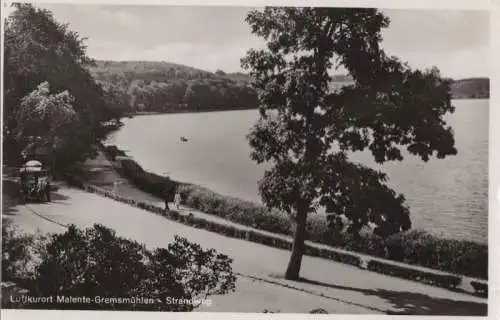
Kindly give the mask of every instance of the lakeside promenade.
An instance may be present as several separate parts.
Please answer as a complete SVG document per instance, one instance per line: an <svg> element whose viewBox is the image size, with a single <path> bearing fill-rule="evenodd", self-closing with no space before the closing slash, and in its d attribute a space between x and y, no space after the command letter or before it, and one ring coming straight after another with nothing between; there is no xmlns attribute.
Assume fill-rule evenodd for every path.
<svg viewBox="0 0 500 320"><path fill-rule="evenodd" d="M222 296L213 296L211 306L201 306L200 311L239 312L261 312L265 310L285 312L307 312L320 307L331 313L366 314L380 313L424 315L485 315L487 299L472 296L393 277L386 276L328 260L304 256L301 274L307 280L302 282L286 281L282 277L290 252L224 236L203 230L192 228L169 220L141 209L111 200L97 195L64 186L53 194L53 203L47 203L20 205L16 204L14 199L8 200L4 209L4 217L11 220L26 232L34 232L38 229L43 232L63 232L66 224L74 224L80 227L86 227L96 223L101 223L116 230L117 234L143 243L149 247L164 247L173 240L174 235L180 235L207 248L213 248L234 259L233 268L238 275L235 292ZM87 164L90 172L94 172L96 180L99 176L103 187L115 178L113 169L105 165L104 158L98 158ZM128 191L127 197L137 197L142 192L123 182L118 188L120 193Z"/></svg>

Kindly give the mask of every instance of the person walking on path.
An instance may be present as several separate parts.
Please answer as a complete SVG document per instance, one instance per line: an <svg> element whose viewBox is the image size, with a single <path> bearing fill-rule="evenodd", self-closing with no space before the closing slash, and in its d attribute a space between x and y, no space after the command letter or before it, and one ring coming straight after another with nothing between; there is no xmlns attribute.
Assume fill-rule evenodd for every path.
<svg viewBox="0 0 500 320"><path fill-rule="evenodd" d="M181 196L179 192L177 191L175 194L174 198L174 202L177 210L179 209L181 201Z"/></svg>
<svg viewBox="0 0 500 320"><path fill-rule="evenodd" d="M171 191L168 185L165 185L164 191L164 195L165 211L166 212L170 210L169 205L170 200L171 202Z"/></svg>
<svg viewBox="0 0 500 320"><path fill-rule="evenodd" d="M118 193L118 186L119 182L118 181L114 181L113 183L112 194L116 196Z"/></svg>

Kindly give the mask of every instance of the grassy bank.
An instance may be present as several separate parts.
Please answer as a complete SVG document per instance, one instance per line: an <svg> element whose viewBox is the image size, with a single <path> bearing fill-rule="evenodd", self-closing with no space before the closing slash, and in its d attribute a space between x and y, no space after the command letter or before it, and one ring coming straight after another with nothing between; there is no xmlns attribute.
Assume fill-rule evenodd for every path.
<svg viewBox="0 0 500 320"><path fill-rule="evenodd" d="M445 239L421 230L412 230L407 232L396 234L386 239L381 238L370 233L363 233L356 237L349 233L331 229L323 216L311 216L307 222L308 240L351 251L358 252L382 258L482 279L488 279L488 245L462 240ZM165 194L173 195L176 190L180 190L182 201L188 207L247 226L279 234L292 235L295 226L293 220L285 213L275 210L269 210L260 205L232 197L223 196L205 188L190 184L182 184L146 171L134 161L129 159L122 159L120 173L140 189L144 191L163 198ZM109 146L104 149L108 157L113 160L118 156L127 156L124 152L113 146Z"/></svg>

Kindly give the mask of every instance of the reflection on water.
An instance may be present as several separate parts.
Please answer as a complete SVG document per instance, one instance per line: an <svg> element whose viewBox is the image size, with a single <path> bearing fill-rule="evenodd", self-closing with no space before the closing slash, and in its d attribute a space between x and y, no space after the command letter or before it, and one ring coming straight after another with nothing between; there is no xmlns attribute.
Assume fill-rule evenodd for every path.
<svg viewBox="0 0 500 320"><path fill-rule="evenodd" d="M263 174L264 166L256 165L249 157L250 150L245 136L257 117L257 110L242 111L140 116L125 121L126 125L110 139L110 143L114 143L126 151L146 169L161 174L166 174L176 180L195 183L208 187L220 193L239 197L256 202L260 201L257 191L257 183ZM489 100L457 100L455 113L447 116L448 122L454 130L458 155L442 159L432 159L425 163L413 156L407 156L403 162L393 162L384 164L380 168L388 174L392 186L399 192L404 194L411 209L413 226L442 233L448 237L468 239L487 243L488 141L488 108ZM376 167L369 153L352 154L352 159L371 166ZM186 137L189 141L181 141L180 137Z"/></svg>

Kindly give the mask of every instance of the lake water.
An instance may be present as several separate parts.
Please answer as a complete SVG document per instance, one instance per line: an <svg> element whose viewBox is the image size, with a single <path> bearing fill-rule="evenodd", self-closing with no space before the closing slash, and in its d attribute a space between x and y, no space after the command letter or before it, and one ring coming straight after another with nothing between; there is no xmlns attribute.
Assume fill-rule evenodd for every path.
<svg viewBox="0 0 500 320"><path fill-rule="evenodd" d="M258 165L249 159L250 148L244 137L259 115L256 110L219 112L153 115L141 116L124 120L125 125L110 137L109 142L124 150L147 170L160 174L165 174L178 181L195 183L209 188L219 193L238 197L260 203L257 187L258 180L262 177L265 167ZM458 154L444 159L432 159L425 163L414 156L408 156L401 162L392 162L379 166L374 163L369 153L359 153L352 156L353 160L381 169L388 174L391 184L396 191L404 194L410 207L413 227L438 232L449 238L466 239L487 243L488 173L488 132L489 100L454 100L455 113L447 116L447 120L454 130ZM188 137L189 142L180 142L180 136Z"/></svg>

